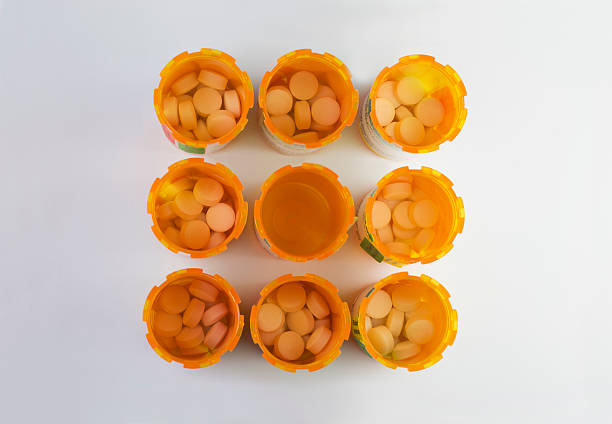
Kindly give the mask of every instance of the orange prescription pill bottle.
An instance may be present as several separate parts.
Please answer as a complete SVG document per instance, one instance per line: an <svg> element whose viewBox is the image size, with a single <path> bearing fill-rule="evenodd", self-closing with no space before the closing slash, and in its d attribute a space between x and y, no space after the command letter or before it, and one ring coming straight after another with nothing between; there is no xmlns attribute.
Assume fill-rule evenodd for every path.
<svg viewBox="0 0 612 424"><path fill-rule="evenodd" d="M375 153L385 158L396 160L402 160L408 158L410 153L423 153L437 150L443 142L453 140L461 130L466 119L467 111L464 105L464 98L466 94L465 86L456 71L448 65L441 65L433 57L425 55L409 55L399 59L398 63L389 68L385 67L378 75L374 81L369 94L361 108L359 120L360 131L365 144ZM375 112L375 102L379 94L379 90L386 82L399 80L408 76L417 78L423 86L426 97L433 97L441 102L444 108L444 118L440 123L434 126L425 128L424 139L416 145L405 143L390 135L379 121Z"/></svg>
<svg viewBox="0 0 612 424"><path fill-rule="evenodd" d="M301 276L294 276L289 274L276 278L262 289L257 304L252 306L250 318L250 329L253 341L263 350L262 356L269 362L276 367L289 372L295 372L299 369L314 371L321 369L336 359L341 353L340 347L350 335L350 314L348 306L338 295L338 289L327 280L319 276L307 273ZM315 355L310 354L306 351L300 359L293 361L287 361L275 355L272 346L266 346L262 340L258 324L259 310L265 302L276 301L274 294L280 286L297 282L302 285L307 292L316 291L326 302L329 307L328 324L331 330L331 336L323 349Z"/></svg>
<svg viewBox="0 0 612 424"><path fill-rule="evenodd" d="M178 148L188 153L199 154L216 151L224 147L240 133L246 125L248 112L254 103L254 95L252 85L248 74L237 66L235 59L231 56L219 50L208 48L204 48L192 53L182 52L169 61L160 73L161 78L158 86L154 91L154 108L163 130L169 141ZM168 95L172 95L171 89L174 83L181 78L191 73L199 74L202 70L209 70L221 75L227 79L226 88L237 92L241 108L240 116L236 119L236 123L232 130L218 138L212 138L208 140L198 139L193 132L181 133L176 125L172 125L164 112L164 101ZM189 93L196 90L200 87L196 85ZM207 117L198 116L200 120L204 119Z"/></svg>
<svg viewBox="0 0 612 424"><path fill-rule="evenodd" d="M355 211L352 197L348 188L341 184L337 175L329 169L319 164L304 163L298 166L287 165L271 174L261 187L262 194L254 206L255 231L261 243L268 252L277 257L298 262L326 258L338 250L344 243L348 236L347 231L355 220Z"/></svg>
<svg viewBox="0 0 612 424"><path fill-rule="evenodd" d="M446 289L438 282L427 275L413 276L405 272L400 272L388 276L372 286L366 288L354 301L351 313L351 329L353 338L362 350L380 363L390 368L404 368L410 371L418 371L429 367L440 360L446 347L453 344L456 336L458 325L457 313L449 301L450 295ZM433 324L433 333L430 340L419 347L419 352L413 356L400 360L394 360L392 355L383 355L378 352L367 337L368 317L366 312L370 301L377 293L382 290L392 293L399 286L415 297L418 304L413 312L406 312L408 321L413 313L416 318L423 316Z"/></svg>
<svg viewBox="0 0 612 424"><path fill-rule="evenodd" d="M295 155L311 153L338 139L343 129L352 124L357 113L359 100L358 91L354 88L349 70L344 63L330 53L314 53L309 49L302 49L290 52L279 58L275 67L270 71L265 73L260 85L258 100L261 111L260 118L260 124L267 140L275 149L284 154ZM297 132L292 136L282 132L272 121L266 100L269 88L273 88L279 86L290 87L291 77L299 71L307 71L317 77L319 85L327 89L331 88L340 107L339 118L336 123L324 129L314 126L302 136ZM294 119L294 110L292 105L288 113ZM298 99L293 99L295 105Z"/></svg>
<svg viewBox="0 0 612 424"><path fill-rule="evenodd" d="M164 282L159 286L153 286L146 299L143 312L143 318L147 326L146 338L150 345L160 357L169 362L175 361L181 364L186 368L203 368L218 362L223 354L234 349L240 338L244 327L244 316L240 314L239 307L241 300L233 287L219 275L211 275L203 273L201 269L191 268L177 271L169 274ZM224 301L229 309L224 319L227 323L227 331L224 337L214 349L203 349L199 352L194 352L186 355L177 347L172 338L163 339L155 334L155 325L156 313L159 309L157 305L160 293L167 287L177 285L184 286L187 290L194 281L202 281L215 287L219 292L217 298Z"/></svg>
<svg viewBox="0 0 612 424"><path fill-rule="evenodd" d="M155 180L150 189L147 201L147 212L151 215L153 224L151 228L158 240L171 251L176 253L182 252L194 258L201 258L213 256L226 250L230 241L239 237L243 230L246 223L248 212L248 204L243 197L243 185L235 174L227 167L219 163L215 164L207 162L202 158L190 158L172 164L165 175ZM224 240L214 247L197 250L193 250L180 243L179 236L180 228L174 226L177 220L183 219L174 215L174 210L167 205L172 204L178 193L193 190L197 182L200 178L208 178L218 181L223 189L223 197L220 202L226 203L232 207L235 213L235 223L224 235ZM197 217L186 217L196 219L201 218L205 210L203 206ZM164 215L167 208L169 216Z"/></svg>
<svg viewBox="0 0 612 424"><path fill-rule="evenodd" d="M373 258L378 262L385 262L398 267L417 262L430 263L442 257L452 249L454 239L463 229L465 217L465 212L462 199L456 195L452 187L453 183L441 173L431 168L411 169L407 167L402 167L394 170L385 175L370 192L365 195L361 202L358 212L357 225L358 239L362 248ZM379 233L373 228L372 213L374 202L383 196L385 187L390 184L398 182L409 182L412 188L410 199L413 203L424 198L432 200L437 207L438 213L437 223L430 229L434 235L425 249L417 249L412 245L409 252L396 253L380 240Z"/></svg>

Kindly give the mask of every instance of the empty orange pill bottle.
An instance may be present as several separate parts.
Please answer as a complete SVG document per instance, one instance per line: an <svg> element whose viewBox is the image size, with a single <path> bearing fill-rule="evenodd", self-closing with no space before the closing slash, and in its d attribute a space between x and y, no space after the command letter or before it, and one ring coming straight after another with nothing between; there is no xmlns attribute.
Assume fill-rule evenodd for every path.
<svg viewBox="0 0 612 424"><path fill-rule="evenodd" d="M464 103L466 92L465 86L456 71L448 65L443 65L435 61L434 57L425 55L409 55L399 59L398 63L389 68L385 67L377 76L365 101L362 105L359 118L360 131L365 144L375 153L385 158L395 160L403 160L409 157L411 153L423 153L437 150L443 142L453 140L463 127L467 113ZM426 128L424 140L419 145L412 145L400 142L386 132L374 113L373 106L378 95L379 89L383 83L400 79L407 76L417 77L422 84L428 96L438 99L444 107L445 113L442 122L434 127Z"/></svg>
<svg viewBox="0 0 612 424"><path fill-rule="evenodd" d="M224 279L218 275L203 274L202 269L192 268L177 271L168 275L163 283L159 286L153 286L146 299L143 312L143 318L147 327L146 339L155 352L163 359L169 362L174 361L181 364L186 368L203 368L217 363L225 352L233 350L241 337L244 325L244 316L240 314L239 305L241 301L234 288ZM182 356L178 350L172 350L165 346L163 341L159 340L154 333L156 304L160 294L165 288L174 285L180 285L188 288L190 284L197 280L206 282L214 286L223 296L229 310L227 315L228 329L225 336L215 349L206 351L200 355Z"/></svg>
<svg viewBox="0 0 612 424"><path fill-rule="evenodd" d="M248 204L243 197L243 185L236 175L227 167L219 163L215 164L207 162L202 158L190 158L175 163L168 167L167 173L154 181L149 192L147 203L147 212L152 216L152 231L160 242L174 253L182 252L194 258L201 258L213 256L226 250L230 242L240 236L245 226L248 213ZM209 177L221 183L224 189L224 196L221 201L230 205L235 210L235 222L233 226L227 233L224 241L210 249L194 250L188 249L170 237L164 225L165 221L159 215L164 209L159 207L176 195L177 192L193 189L197 180L203 177Z"/></svg>
<svg viewBox="0 0 612 424"><path fill-rule="evenodd" d="M364 290L354 301L351 312L351 330L353 338L362 350L380 363L390 368L404 368L410 371L422 370L431 366L442 359L442 354L448 346L452 345L455 339L458 327L458 317L449 300L450 294L441 284L427 275L413 276L405 272L401 272L390 275ZM435 330L432 339L421 347L420 352L414 356L403 360L396 360L382 355L375 349L366 336L366 312L370 299L380 290L390 291L399 286L407 287L417 296L418 300L426 304L429 310L428 317L433 322Z"/></svg>
<svg viewBox="0 0 612 424"><path fill-rule="evenodd" d="M338 289L329 281L319 276L307 273L301 276L294 276L289 274L276 278L262 289L257 304L252 306L250 318L250 328L252 339L262 350L262 356L274 366L285 371L294 372L301 369L315 371L324 367L336 359L341 353L340 346L350 337L350 314L348 306L338 295ZM272 350L262 342L258 325L258 312L268 296L284 284L298 282L304 286L306 290L315 290L322 296L329 306L330 315L328 317L330 321L331 337L321 352L316 355L311 355L307 359L294 361L286 361L276 356Z"/></svg>
<svg viewBox="0 0 612 424"><path fill-rule="evenodd" d="M254 103L254 95L251 81L247 73L238 67L234 58L226 53L215 49L204 48L192 53L182 52L169 61L160 73L161 78L158 86L154 91L154 106L156 114L161 124L164 133L170 142L178 148L188 153L199 154L216 151L224 147L240 133L246 125L248 112ZM221 137L206 141L180 133L178 129L170 123L164 113L164 97L169 93L172 86L178 79L192 72L199 73L201 69L210 70L222 75L228 80L228 87L243 87L237 91L241 106L241 113L233 129Z"/></svg>
<svg viewBox="0 0 612 424"><path fill-rule="evenodd" d="M255 231L261 243L268 252L277 257L298 262L326 258L338 250L345 242L348 236L347 232L355 219L355 212L353 200L349 190L339 182L338 175L320 164L305 163L298 166L287 165L271 174L261 187L262 194L254 206Z"/></svg>
<svg viewBox="0 0 612 424"><path fill-rule="evenodd" d="M272 70L265 73L259 88L258 101L261 112L260 117L260 124L267 140L275 149L284 154L295 155L311 153L338 139L343 129L353 123L358 109L358 91L354 88L349 70L344 63L330 53L314 53L309 49L303 49L290 52L279 58L276 65ZM316 76L320 85L325 85L332 89L340 108L340 116L336 124L322 138L314 137L302 137L298 135L290 136L281 132L273 123L265 101L269 88L279 86L289 86L291 76L300 71L308 71Z"/></svg>
<svg viewBox="0 0 612 424"><path fill-rule="evenodd" d="M454 239L463 229L465 217L465 212L462 199L456 195L453 189L453 183L441 173L431 168L411 169L407 167L401 167L390 172L383 177L371 191L364 196L358 210L357 229L360 246L373 258L378 262L386 262L397 267L401 267L407 264L419 262L424 264L432 262L442 257L452 249ZM439 211L435 237L429 246L423 251L418 252L413 250L408 255L393 253L380 240L372 225L372 210L374 202L380 195L387 184L399 181L411 181L413 191L419 191L435 202Z"/></svg>

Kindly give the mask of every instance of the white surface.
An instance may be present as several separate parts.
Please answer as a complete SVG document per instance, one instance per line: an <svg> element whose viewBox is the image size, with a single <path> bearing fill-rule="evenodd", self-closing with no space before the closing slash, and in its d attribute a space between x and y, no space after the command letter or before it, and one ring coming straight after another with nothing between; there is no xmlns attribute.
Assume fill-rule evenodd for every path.
<svg viewBox="0 0 612 424"><path fill-rule="evenodd" d="M169 1L33 2L6 0L0 4L0 126L2 145L2 280L0 292L0 422L114 423L233 422L375 423L394 418L417 422L575 422L584 417L603 423L612 390L609 252L610 248L610 74L609 4L585 2L363 2L244 3L195 1L179 5ZM279 274L313 272L330 279L349 302L358 291L397 269L373 261L358 247L354 232L339 253L318 263L296 264L276 260L264 252L253 234L252 209L243 235L226 253L209 260L191 260L171 253L154 239L145 206L149 184L172 163L188 156L168 144L153 113L152 98L161 68L178 52L212 46L234 55L257 87L262 76L287 51L305 47L333 53L347 64L363 97L378 70L409 53L427 53L455 67L467 86L468 119L460 136L437 152L416 156L407 165L435 167L451 178L466 204L467 222L451 253L435 264L405 267L410 273L426 273L444 283L459 314L458 337L438 365L419 373L389 370L364 355L353 342L345 343L341 357L319 373L288 374L267 364L246 332L238 346L217 365L197 372L163 362L147 345L141 311L148 290L175 269L195 267L223 275L238 289L246 314L260 289ZM283 164L313 160L336 170L357 201L384 173L400 165L374 156L363 144L354 125L330 148L305 158L281 156L265 144L252 111L246 131L231 146L208 159L226 164L242 179L251 209L264 179Z"/></svg>

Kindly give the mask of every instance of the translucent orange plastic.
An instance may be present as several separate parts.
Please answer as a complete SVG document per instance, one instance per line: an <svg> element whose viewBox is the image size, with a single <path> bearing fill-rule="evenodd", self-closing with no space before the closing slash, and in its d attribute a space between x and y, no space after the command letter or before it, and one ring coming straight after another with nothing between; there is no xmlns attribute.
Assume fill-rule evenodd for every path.
<svg viewBox="0 0 612 424"><path fill-rule="evenodd" d="M447 177L435 170L424 166L419 170L403 167L394 170L384 176L377 184L376 190L372 192L366 201L364 214L365 220L365 231L367 240L382 256L381 260L396 266L401 266L415 262L430 263L442 257L452 249L454 239L463 229L465 218L465 212L462 199L456 195L452 188L453 184ZM422 190L435 202L439 209L439 218L435 228L436 232L434 240L422 255L413 250L409 256L393 254L379 239L373 228L371 213L374 201L388 183L393 182L402 177L412 179L413 187L417 187ZM367 250L365 246L362 240L362 247ZM374 256L373 252L367 252Z"/></svg>
<svg viewBox="0 0 612 424"><path fill-rule="evenodd" d="M224 165L205 162L203 158L190 158L175 163L168 168L168 172L161 178L157 178L152 184L147 201L147 211L152 217L153 224L151 228L158 240L173 252L184 252L195 258L201 258L213 256L226 250L230 241L239 237L243 230L246 223L248 212L248 204L243 198L243 185L235 174ZM160 190L166 184L180 179L187 176L194 177L211 177L222 183L226 192L227 200L233 207L236 214L236 222L231 232L221 244L211 249L205 250L191 250L177 244L166 237L160 227L157 216L157 209Z"/></svg>
<svg viewBox="0 0 612 424"><path fill-rule="evenodd" d="M381 280L366 292L365 296L361 295L353 307L352 326L353 337L361 348L372 357L385 366L395 369L399 367L412 371L418 371L429 367L440 360L445 349L454 342L458 327L457 311L453 309L449 300L450 294L439 282L426 275L412 276L405 272L393 274ZM432 318L435 329L434 337L431 341L422 346L421 352L415 356L404 360L395 361L378 353L365 335L365 325L366 311L369 301L374 294L386 287L394 286L396 285L408 285L414 288L421 298L432 310Z"/></svg>
<svg viewBox="0 0 612 424"><path fill-rule="evenodd" d="M238 67L233 57L221 51L209 48L203 48L198 52L189 53L184 51L170 60L160 73L161 78L158 86L154 91L154 105L156 114L166 134L172 143L180 143L176 146L185 151L193 153L204 153L206 146L213 144L224 145L237 136L246 126L248 112L254 103L254 94L251 81L247 73ZM177 131L167 120L163 112L163 99L173 83L180 77L192 71L199 71L202 67L222 74L229 79L228 85L233 83L242 85L245 90L238 90L241 104L241 114L234 129L222 137L208 141L189 138Z"/></svg>
<svg viewBox="0 0 612 424"><path fill-rule="evenodd" d="M261 187L262 193L260 198L255 202L254 211L255 229L264 246L279 257L298 262L328 257L342 246L348 237L347 231L354 221L355 213L352 196L347 188L341 185L336 174L327 168L317 164L307 163L294 167L288 165L272 173Z"/></svg>
<svg viewBox="0 0 612 424"><path fill-rule="evenodd" d="M169 362L175 361L181 364L186 368L203 368L217 363L225 352L233 350L241 337L244 325L244 316L240 314L239 307L241 300L233 287L219 275L211 275L203 273L202 269L192 268L177 271L168 275L165 281L159 286L153 286L146 299L143 312L143 318L147 326L146 338L150 345L160 357ZM198 356L183 357L173 354L160 344L153 331L154 312L158 296L165 287L177 284L187 286L194 280L203 280L213 285L224 295L229 309L228 320L228 331L222 342L213 350Z"/></svg>
<svg viewBox="0 0 612 424"><path fill-rule="evenodd" d="M386 141L400 146L404 151L414 153L423 153L437 150L443 142L453 140L463 127L467 114L467 110L464 105L464 98L467 94L465 86L456 71L448 65L442 65L435 61L434 57L426 55L409 55L399 59L398 63L389 68L385 67L377 76L370 90L369 98L373 105L380 85L389 80L398 80L405 76L415 76L422 82L428 95L441 101L445 109L445 115L443 120L435 129L431 128L426 131L425 139L422 144L414 146L401 143L388 135L378 121L373 108L370 113L370 117L375 128L380 136Z"/></svg>
<svg viewBox="0 0 612 424"><path fill-rule="evenodd" d="M295 276L288 274L277 278L267 285L261 291L258 303L251 308L250 327L252 339L263 351L262 356L273 365L285 371L295 372L299 369L305 369L309 371L315 371L324 367L336 359L341 353L340 347L350 335L350 313L347 303L341 300L338 294L338 289L327 280L319 276L311 274L306 274L302 276ZM301 282L307 287L315 290L322 295L329 305L330 311L332 336L324 349L311 360L302 362L297 361L289 362L279 358L261 342L258 326L258 312L268 295L282 285L291 282Z"/></svg>
<svg viewBox="0 0 612 424"><path fill-rule="evenodd" d="M354 87L351 80L351 75L346 65L337 58L329 53L313 53L311 49L302 49L290 52L279 58L275 67L270 71L265 73L259 88L258 101L263 114L264 124L271 133L287 144L303 144L308 148L317 148L327 145L339 138L341 131L346 127L351 125L355 118L357 112L359 99L358 92ZM290 76L299 70L306 70L315 74L321 83L328 85L335 93L341 108L340 119L336 129L325 137L315 141L300 141L280 132L272 123L266 107L265 101L268 88L275 85L288 85Z"/></svg>

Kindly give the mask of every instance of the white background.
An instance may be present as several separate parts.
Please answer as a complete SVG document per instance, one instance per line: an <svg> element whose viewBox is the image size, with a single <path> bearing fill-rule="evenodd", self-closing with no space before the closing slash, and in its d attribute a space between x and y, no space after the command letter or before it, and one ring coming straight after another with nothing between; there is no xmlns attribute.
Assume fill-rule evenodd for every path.
<svg viewBox="0 0 612 424"><path fill-rule="evenodd" d="M461 1L292 2L170 1L37 2L6 0L0 3L0 130L1 150L0 417L1 422L122 423L234 422L303 423L460 422L549 422L606 421L612 390L610 255L611 64L609 2ZM281 165L316 161L336 171L358 201L383 174L401 165L430 166L449 176L466 205L466 226L448 255L435 263L404 268L414 274L426 273L444 284L459 315L459 334L438 365L418 373L384 368L347 341L338 360L319 372L290 374L268 365L246 331L236 349L209 369L189 370L162 361L147 344L141 313L147 292L177 268L196 267L224 276L239 291L246 316L262 287L280 274L314 272L332 281L349 303L361 289L398 269L371 260L358 246L354 231L341 251L324 261L300 264L273 259L259 246L253 232L252 207L264 179ZM153 236L145 203L150 184L172 163L188 156L167 143L154 114L152 99L161 68L178 52L212 46L233 55L257 88L264 72L284 53L301 47L333 53L349 67L362 99L378 71L404 55L425 52L454 67L467 85L468 119L459 136L436 152L414 156L404 164L377 157L362 144L355 124L325 151L299 158L280 155L265 144L252 109L247 129L227 148L206 158L229 166L242 179L250 209L248 227L228 251L212 259L194 260L170 253Z"/></svg>

